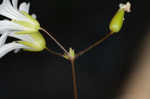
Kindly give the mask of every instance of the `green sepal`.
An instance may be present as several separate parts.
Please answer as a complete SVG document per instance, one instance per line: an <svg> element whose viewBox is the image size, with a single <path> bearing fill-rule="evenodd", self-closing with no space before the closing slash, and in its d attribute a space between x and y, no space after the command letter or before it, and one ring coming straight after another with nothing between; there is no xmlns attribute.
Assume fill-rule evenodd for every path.
<svg viewBox="0 0 150 99"><path fill-rule="evenodd" d="M115 15L113 17L110 23L109 28L112 33L115 33L120 31L122 27L123 23L124 17L125 12L124 9L119 9Z"/></svg>
<svg viewBox="0 0 150 99"><path fill-rule="evenodd" d="M26 30L28 31L23 31L15 32L15 34L29 34L37 32L38 31Z"/></svg>
<svg viewBox="0 0 150 99"><path fill-rule="evenodd" d="M67 54L65 53L63 57L68 60L70 59L74 59L76 56L75 51L71 48L69 48L69 53Z"/></svg>
<svg viewBox="0 0 150 99"><path fill-rule="evenodd" d="M39 22L34 18L30 15L24 11L21 11L21 13L25 16L36 25L39 26L40 26Z"/></svg>
<svg viewBox="0 0 150 99"><path fill-rule="evenodd" d="M42 35L41 36L40 32L35 32L37 33L27 34L30 35L32 37L34 41L30 42L24 41L16 41L21 44L22 44L31 48L32 49L23 49L26 51L38 52L44 50L46 47L46 42Z"/></svg>
<svg viewBox="0 0 150 99"><path fill-rule="evenodd" d="M39 22L27 13L23 11L20 12L32 22L30 23L27 21L13 20L11 21L13 22L21 25L25 27L26 28L32 29L30 30L33 31L38 31L40 29L40 25Z"/></svg>

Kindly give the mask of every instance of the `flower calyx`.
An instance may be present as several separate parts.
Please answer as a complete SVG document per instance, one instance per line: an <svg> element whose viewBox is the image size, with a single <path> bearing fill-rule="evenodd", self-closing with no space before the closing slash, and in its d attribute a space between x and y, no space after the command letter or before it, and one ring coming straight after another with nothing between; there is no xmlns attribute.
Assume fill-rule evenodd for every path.
<svg viewBox="0 0 150 99"><path fill-rule="evenodd" d="M110 28L111 33L116 33L120 31L123 25L124 18L125 12L131 12L131 6L130 2L125 3L127 4L122 4L122 2L119 6L119 9L113 17L109 25L109 30Z"/></svg>
<svg viewBox="0 0 150 99"><path fill-rule="evenodd" d="M76 56L74 49L70 48L69 47L69 52L64 54L63 57L68 60L74 60Z"/></svg>

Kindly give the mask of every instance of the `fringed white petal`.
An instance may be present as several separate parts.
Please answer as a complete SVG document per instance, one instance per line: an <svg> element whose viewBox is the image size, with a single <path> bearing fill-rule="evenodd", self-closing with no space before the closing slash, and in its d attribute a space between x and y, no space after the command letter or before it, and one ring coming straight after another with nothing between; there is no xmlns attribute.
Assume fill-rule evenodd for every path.
<svg viewBox="0 0 150 99"><path fill-rule="evenodd" d="M22 2L24 3L21 3L19 7L19 11L26 11L24 12L29 13L30 3Z"/></svg>
<svg viewBox="0 0 150 99"><path fill-rule="evenodd" d="M0 38L0 47L3 46L8 36L11 37L24 41L30 42L34 42L34 39L30 36L27 34L22 34L24 35L19 34L19 35L14 33L17 33L15 32L14 31L9 33L7 32L0 33L2 36ZM17 53L22 49L20 48L17 49L16 50L15 48L14 53Z"/></svg>
<svg viewBox="0 0 150 99"><path fill-rule="evenodd" d="M16 34L17 31L2 31L4 32L0 32L1 35L8 33L7 35L10 37L11 37L24 41L30 42L34 42L34 40L30 35L26 34Z"/></svg>
<svg viewBox="0 0 150 99"><path fill-rule="evenodd" d="M11 6L11 4L10 0L3 0L1 6L8 5L6 6Z"/></svg>
<svg viewBox="0 0 150 99"><path fill-rule="evenodd" d="M30 48L24 45L20 44L19 44L15 42L10 43L6 44L1 47L0 48L0 58L1 58L8 53L16 49L25 48L25 49L29 49Z"/></svg>
<svg viewBox="0 0 150 99"><path fill-rule="evenodd" d="M17 10L18 8L18 0L12 0L13 7Z"/></svg>
<svg viewBox="0 0 150 99"><path fill-rule="evenodd" d="M19 34L20 35L13 33L9 33L8 36L13 37L19 39L23 41L32 42L34 42L34 39L30 36L27 34L21 34L23 35Z"/></svg>
<svg viewBox="0 0 150 99"><path fill-rule="evenodd" d="M8 34L9 33L5 33L1 35L3 36L0 37L0 47L3 46L7 38Z"/></svg>
<svg viewBox="0 0 150 99"><path fill-rule="evenodd" d="M28 29L24 27L11 21L7 20L4 20L0 21L0 31L5 31L18 30L18 31L20 30L24 31L22 30L26 30Z"/></svg>
<svg viewBox="0 0 150 99"><path fill-rule="evenodd" d="M27 21L31 21L28 19L21 13L13 7L10 1L11 0L3 0L2 4L0 6L0 15L7 17L11 19L18 20Z"/></svg>
<svg viewBox="0 0 150 99"><path fill-rule="evenodd" d="M32 16L34 19L38 19L37 18L36 14L32 14Z"/></svg>
<svg viewBox="0 0 150 99"><path fill-rule="evenodd" d="M17 19L17 17L14 13L10 11L12 9L11 4L9 0L3 0L2 4L0 6L0 15L7 17L11 19Z"/></svg>

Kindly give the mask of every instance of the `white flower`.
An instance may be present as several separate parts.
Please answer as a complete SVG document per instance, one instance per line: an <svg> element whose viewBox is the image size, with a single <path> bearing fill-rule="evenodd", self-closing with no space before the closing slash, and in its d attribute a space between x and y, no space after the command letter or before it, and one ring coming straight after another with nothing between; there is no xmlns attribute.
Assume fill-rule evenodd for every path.
<svg viewBox="0 0 150 99"><path fill-rule="evenodd" d="M36 21L35 17L36 19L36 15L34 14L33 13L31 17L28 13L29 13L29 11L30 3L26 3L24 2L20 4L19 9L17 7L18 0L12 0L12 5L10 1L11 0L3 0L2 4L0 6L0 15L4 16L10 19L11 20L4 20L0 22L1 25L0 30L0 31L7 30L17 30L21 31L19 30L26 32L26 31L30 31L31 32L36 31L40 28L40 24Z"/></svg>
<svg viewBox="0 0 150 99"><path fill-rule="evenodd" d="M38 30L40 29L40 25L38 21L36 19L36 15L34 14L33 13L31 17L28 13L29 13L29 11L30 3L26 3L24 2L20 4L19 9L18 6L18 0L12 0L12 2L9 1L11 0L3 0L2 4L0 4L0 15L1 15L8 18L9 19L0 20L0 35L1 33L0 42L0 58L2 57L9 52L13 50L15 50L16 53L17 51L18 53L19 49L24 49L28 51L42 51L44 48L45 50L45 40ZM8 36L13 37L19 39L18 41L15 41L5 44L5 42Z"/></svg>

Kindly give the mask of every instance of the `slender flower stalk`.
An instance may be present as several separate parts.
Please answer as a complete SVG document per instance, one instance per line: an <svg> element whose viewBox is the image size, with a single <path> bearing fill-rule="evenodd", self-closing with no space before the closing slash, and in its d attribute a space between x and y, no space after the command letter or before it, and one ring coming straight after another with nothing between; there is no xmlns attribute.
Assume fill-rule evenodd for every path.
<svg viewBox="0 0 150 99"><path fill-rule="evenodd" d="M41 28L39 29L43 31L56 43L64 52L64 53L68 54L68 51L64 48L62 44L57 41L51 34L52 33L50 33L43 28Z"/></svg>
<svg viewBox="0 0 150 99"><path fill-rule="evenodd" d="M46 48L47 51L54 55L58 56L63 57L63 54L58 53L54 51L49 48Z"/></svg>
<svg viewBox="0 0 150 99"><path fill-rule="evenodd" d="M112 32L111 32L107 34L106 35L106 36L101 39L97 41L93 44L91 45L87 48L83 50L76 54L76 58L83 55L84 54L88 52L88 51L102 43L102 42L112 35Z"/></svg>
<svg viewBox="0 0 150 99"><path fill-rule="evenodd" d="M73 96L74 94L74 99L78 99L79 95L78 97L78 93L77 80L75 66L75 61L73 60L71 60L72 69L72 73L73 85L73 94L74 92Z"/></svg>

